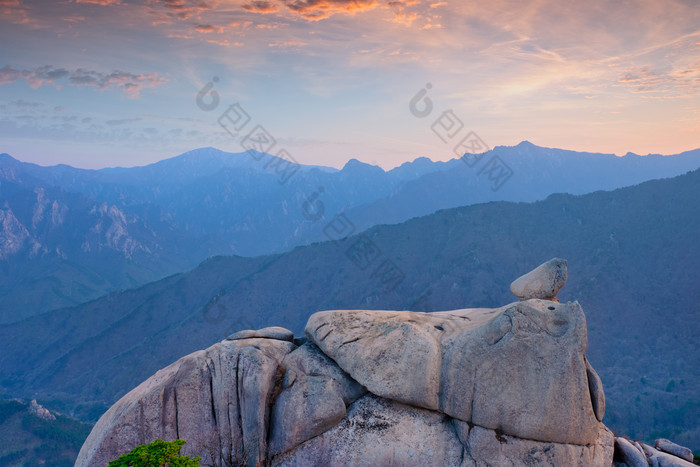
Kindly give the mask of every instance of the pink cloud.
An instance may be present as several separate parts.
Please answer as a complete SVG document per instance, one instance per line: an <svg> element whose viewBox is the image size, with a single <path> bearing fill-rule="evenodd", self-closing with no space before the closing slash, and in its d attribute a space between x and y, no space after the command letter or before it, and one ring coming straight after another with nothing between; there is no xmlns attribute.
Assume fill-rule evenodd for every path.
<svg viewBox="0 0 700 467"><path fill-rule="evenodd" d="M0 0L0 10L5 20L15 24L24 24L30 22L27 11L29 8L20 0Z"/></svg>

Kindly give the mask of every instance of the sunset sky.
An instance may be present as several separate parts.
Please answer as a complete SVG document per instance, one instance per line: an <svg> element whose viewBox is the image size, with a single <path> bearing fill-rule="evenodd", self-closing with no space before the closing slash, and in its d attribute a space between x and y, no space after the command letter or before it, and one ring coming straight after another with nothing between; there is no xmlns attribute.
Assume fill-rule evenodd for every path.
<svg viewBox="0 0 700 467"><path fill-rule="evenodd" d="M489 146L514 145L525 139L542 146L609 153L672 154L700 147L700 0L485 1L265 0L71 0L59 1L0 0L0 150L18 159L48 165L62 163L89 168L142 165L208 145L239 153L242 138L259 124L277 141L270 153L285 149L300 163L341 166L352 157L389 168L422 155L441 161L455 157L452 144L444 143L430 128L448 109L464 123L459 135L473 131ZM251 117L238 133L228 134L217 121L235 103ZM429 84L426 95L434 110L421 118L409 111L409 101ZM216 107L209 94L198 107L195 94L210 82L220 98Z"/></svg>

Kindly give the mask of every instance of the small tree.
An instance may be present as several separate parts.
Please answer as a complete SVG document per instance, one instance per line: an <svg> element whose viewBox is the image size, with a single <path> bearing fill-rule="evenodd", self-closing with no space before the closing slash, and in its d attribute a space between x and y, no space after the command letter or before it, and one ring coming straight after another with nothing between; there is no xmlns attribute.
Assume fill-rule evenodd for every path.
<svg viewBox="0 0 700 467"><path fill-rule="evenodd" d="M191 458L188 456L178 454L185 441L181 439L168 442L158 439L149 444L138 446L128 453L109 463L108 467L199 467L200 457Z"/></svg>

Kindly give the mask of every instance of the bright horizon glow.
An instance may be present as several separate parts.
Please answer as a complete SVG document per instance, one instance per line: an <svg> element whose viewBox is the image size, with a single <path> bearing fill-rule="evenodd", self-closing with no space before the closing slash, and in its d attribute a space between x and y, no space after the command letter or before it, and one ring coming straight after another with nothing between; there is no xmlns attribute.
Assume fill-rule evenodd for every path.
<svg viewBox="0 0 700 467"><path fill-rule="evenodd" d="M700 146L700 10L692 0L564 3L548 0L526 3L507 0L461 2L413 0L384 2L373 0L78 0L65 3L30 0L0 0L0 36L5 44L0 69L0 150L19 160L46 165L64 163L78 168L127 167L145 165L208 145L229 152L241 152L240 140L256 125L261 124L278 142L271 152L286 149L299 163L340 168L352 157L388 169L422 156L441 161L455 158L452 144L443 143L430 128L443 111L450 110L464 123L463 132L475 131L489 147L513 146L526 139L540 146L598 153L677 154ZM219 126L216 119L235 102L251 116L248 125L234 138ZM434 110L430 116L420 119L409 112L409 101L428 83ZM214 111L197 107L194 96L210 81L221 100Z"/></svg>

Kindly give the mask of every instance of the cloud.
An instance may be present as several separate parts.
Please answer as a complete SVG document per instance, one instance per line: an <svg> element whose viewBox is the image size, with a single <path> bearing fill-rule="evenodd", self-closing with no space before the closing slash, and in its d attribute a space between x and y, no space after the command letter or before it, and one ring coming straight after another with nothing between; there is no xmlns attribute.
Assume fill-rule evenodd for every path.
<svg viewBox="0 0 700 467"><path fill-rule="evenodd" d="M253 23L250 21L233 21L223 25L200 24L195 27L195 30L203 34L210 34L212 33L221 34L225 33L228 29L239 30L244 30L249 28Z"/></svg>
<svg viewBox="0 0 700 467"><path fill-rule="evenodd" d="M289 40L287 41L280 41L276 42L268 43L268 46L272 48L290 48L303 47L309 44L301 41Z"/></svg>
<svg viewBox="0 0 700 467"><path fill-rule="evenodd" d="M56 69L51 66L44 66L31 70L18 70L7 65L0 70L0 85L12 83L20 79L24 79L32 88L37 88L45 84L51 84L59 79L67 77L70 73L68 70L62 68Z"/></svg>
<svg viewBox="0 0 700 467"><path fill-rule="evenodd" d="M136 74L119 71L114 71L108 74L82 69L78 69L71 74L70 79L71 84L80 85L95 86L102 90L113 88L120 89L133 98L138 97L139 93L142 89L156 86L164 83L166 79L158 76L157 73L143 74Z"/></svg>
<svg viewBox="0 0 700 467"><path fill-rule="evenodd" d="M122 118L124 119L119 119L109 120L105 121L106 124L110 126L117 126L132 123L134 123L143 120L140 118Z"/></svg>
<svg viewBox="0 0 700 467"><path fill-rule="evenodd" d="M243 9L250 12L264 14L270 14L279 11L279 6L271 1L257 0L243 5L242 6Z"/></svg>
<svg viewBox="0 0 700 467"><path fill-rule="evenodd" d="M101 5L106 6L113 5L117 5L121 4L121 0L75 0L77 4L78 3L84 3Z"/></svg>
<svg viewBox="0 0 700 467"><path fill-rule="evenodd" d="M193 17L197 17L204 12L213 9L213 6L202 0L147 0L148 5L151 7L151 14L155 19L151 22L155 25L162 24L169 24L175 21L187 20Z"/></svg>
<svg viewBox="0 0 700 467"><path fill-rule="evenodd" d="M72 72L63 68L55 68L49 65L27 70L19 70L7 65L0 70L0 85L13 83L23 78L31 88L37 88L46 84L53 84L60 88L61 84L59 81L68 78L68 83L77 86L94 86L101 90L112 89L120 89L132 98L136 98L141 90L163 84L166 80L155 73L147 74L136 74L119 71L114 71L110 73L105 73L79 68Z"/></svg>
<svg viewBox="0 0 700 467"><path fill-rule="evenodd" d="M0 0L0 10L2 13L3 19L15 24L21 24L28 23L30 20L27 13L28 7L20 0Z"/></svg>
<svg viewBox="0 0 700 467"><path fill-rule="evenodd" d="M36 102L32 102L26 101L22 99L18 99L18 100L10 102L10 105L19 109L28 109L44 107L44 104L43 104Z"/></svg>
<svg viewBox="0 0 700 467"><path fill-rule="evenodd" d="M389 21L409 27L417 20L422 17L416 11L406 12L407 7L419 4L418 0L407 0L405 1L389 1L382 7L384 8L393 10L395 16Z"/></svg>
<svg viewBox="0 0 700 467"><path fill-rule="evenodd" d="M379 6L379 2L375 0L285 0L285 4L289 10L307 20L308 21L317 21L326 19L336 14L348 14L352 15L359 12L369 11Z"/></svg>
<svg viewBox="0 0 700 467"><path fill-rule="evenodd" d="M407 13L403 12L398 12L391 21L395 23L404 25L405 26L411 26L416 19L420 18L418 14L414 12Z"/></svg>
<svg viewBox="0 0 700 467"><path fill-rule="evenodd" d="M661 70L648 66L627 70L618 78L619 86L627 88L630 92L652 98L669 98L692 97L700 90L700 62L692 66L666 70Z"/></svg>
<svg viewBox="0 0 700 467"><path fill-rule="evenodd" d="M284 24L278 23L261 23L254 26L258 29L278 29L283 26L285 26Z"/></svg>
<svg viewBox="0 0 700 467"><path fill-rule="evenodd" d="M219 33L219 34L224 32L224 26L216 26L205 24L207 25L197 25L195 28L198 32L207 34L210 33Z"/></svg>

